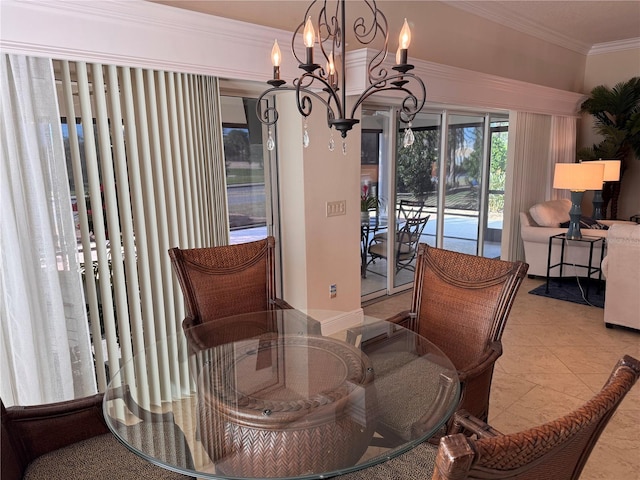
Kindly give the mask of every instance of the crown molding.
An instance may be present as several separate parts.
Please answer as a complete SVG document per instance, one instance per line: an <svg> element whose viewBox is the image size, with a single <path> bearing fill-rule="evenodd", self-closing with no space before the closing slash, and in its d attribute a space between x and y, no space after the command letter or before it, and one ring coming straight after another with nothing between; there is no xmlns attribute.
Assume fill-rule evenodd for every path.
<svg viewBox="0 0 640 480"><path fill-rule="evenodd" d="M614 53L620 51L636 49L640 49L640 38L635 38L619 41L602 43L593 45L589 52L589 55L597 55L601 54Z"/></svg>
<svg viewBox="0 0 640 480"><path fill-rule="evenodd" d="M0 46L4 52L75 61L81 60L108 64L214 75L219 77L246 80L267 80L272 72L269 54L275 38L284 45L291 40L291 32L198 13L141 0L0 0L1 9ZM282 75L294 76L298 66L290 63L281 67Z"/></svg>
<svg viewBox="0 0 640 480"><path fill-rule="evenodd" d="M571 38L561 34L535 22L496 11L492 9L488 9L472 1L445 0L444 3L452 7L460 9L472 14L480 16L486 19L537 38L584 55L589 53L591 45Z"/></svg>
<svg viewBox="0 0 640 480"><path fill-rule="evenodd" d="M197 13L140 0L112 1L1 0L2 9L0 35L0 46L4 53L13 53L77 61L83 61L153 69L213 75L224 79L247 80L268 88L265 82L271 76L272 68L269 56L274 37L285 46L291 39L291 32ZM514 110L557 115L575 115L584 95L445 65L416 60L414 72L424 81L427 91L427 105L446 104L490 109ZM361 49L347 54L348 93L358 95L367 87L366 69L368 60L374 52L369 49ZM288 81L299 76L298 63L287 58L281 67L281 77ZM383 66L390 68L394 59L389 58ZM384 98L381 92L376 98Z"/></svg>
<svg viewBox="0 0 640 480"><path fill-rule="evenodd" d="M425 107L432 107L461 105L481 110L502 111L512 110L551 115L578 117L581 103L586 99L586 95L474 71L417 59L412 59L415 69L411 72L422 79L426 87L427 95ZM347 93L355 95L359 95L367 85L367 64L377 52L371 49L360 49L348 53L346 64L348 74ZM373 100L384 96L400 101L403 97L399 92L382 92L369 98ZM393 61L389 58L381 65L389 71L393 65Z"/></svg>

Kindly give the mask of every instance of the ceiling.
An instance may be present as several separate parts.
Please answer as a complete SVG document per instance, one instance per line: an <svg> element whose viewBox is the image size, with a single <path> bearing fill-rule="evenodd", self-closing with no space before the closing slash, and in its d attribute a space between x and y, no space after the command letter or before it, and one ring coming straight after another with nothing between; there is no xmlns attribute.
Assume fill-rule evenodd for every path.
<svg viewBox="0 0 640 480"><path fill-rule="evenodd" d="M470 1L452 0L440 2L454 7L583 54L588 54L592 49L605 46L615 49L615 42L640 41L640 0L617 1L585 1L579 0L561 1L549 0L527 1L474 0ZM154 2L194 11L292 31L297 27L309 3L303 0L274 2L269 0L255 1L187 0L149 0ZM393 10L419 9L427 7L431 1L386 0L377 2L382 11L388 12L391 3L395 3L389 16L394 15Z"/></svg>

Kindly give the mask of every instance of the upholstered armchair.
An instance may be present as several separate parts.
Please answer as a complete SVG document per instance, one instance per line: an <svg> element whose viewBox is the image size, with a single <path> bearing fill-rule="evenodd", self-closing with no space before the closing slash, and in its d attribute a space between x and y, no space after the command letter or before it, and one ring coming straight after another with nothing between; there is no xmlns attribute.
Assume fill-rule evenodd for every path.
<svg viewBox="0 0 640 480"><path fill-rule="evenodd" d="M31 406L14 406L6 408L1 404L2 427L1 462L1 479L6 480L67 480L84 478L94 480L138 480L142 478L151 478L159 480L188 480L192 479L157 466L130 451L118 441L108 428L102 412L102 393L93 396L62 402ZM183 455L190 461L191 453L182 432L167 415L143 411L148 421L167 422L167 427L175 431L177 445L182 447L181 451L171 453ZM138 409L130 398L126 396L128 405Z"/></svg>
<svg viewBox="0 0 640 480"><path fill-rule="evenodd" d="M609 228L607 240L607 253L602 265L606 281L604 320L606 327L617 325L634 328L640 331L640 224L614 224Z"/></svg>

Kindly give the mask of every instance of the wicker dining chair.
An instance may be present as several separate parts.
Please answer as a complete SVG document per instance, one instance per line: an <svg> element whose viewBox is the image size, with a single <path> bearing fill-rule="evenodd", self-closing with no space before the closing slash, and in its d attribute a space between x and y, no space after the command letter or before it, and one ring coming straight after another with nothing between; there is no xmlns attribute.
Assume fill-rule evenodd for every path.
<svg viewBox="0 0 640 480"><path fill-rule="evenodd" d="M6 407L1 403L2 430L1 451L1 480L64 480L85 478L95 480L136 480L150 478L161 480L192 480L192 477L182 475L155 465L132 452L119 442L107 427L102 410L103 393L92 396L63 402L31 406L16 406ZM148 436L148 442L157 442L152 433L151 422L163 422L163 431L175 434L172 451L159 452L159 456L181 456L186 464L192 463L189 447L182 431L167 414L157 414L131 406L146 420L134 428Z"/></svg>
<svg viewBox="0 0 640 480"><path fill-rule="evenodd" d="M435 480L493 479L544 480L577 480L581 473L599 437L619 405L640 376L640 360L625 355L615 366L609 378L599 393L581 407L553 421L516 433L502 434L484 422L463 411L454 413L453 429L456 433L441 438L439 447L424 442L406 453L368 469L341 476L339 480L385 480L389 479L420 480L428 478Z"/></svg>
<svg viewBox="0 0 640 480"><path fill-rule="evenodd" d="M490 390L495 361L502 355L501 338L514 300L528 269L528 264L520 261L511 262L470 255L420 244L417 255L411 309L392 317L390 321L406 326L423 336L440 348L457 368L461 387L460 409L464 409L485 422L488 417Z"/></svg>
<svg viewBox="0 0 640 480"><path fill-rule="evenodd" d="M185 331L196 325L236 315L291 307L288 303L276 297L275 276L275 239L271 235L262 240L233 245L204 248L185 249L173 248L169 250L170 258L184 295L186 316L182 324Z"/></svg>

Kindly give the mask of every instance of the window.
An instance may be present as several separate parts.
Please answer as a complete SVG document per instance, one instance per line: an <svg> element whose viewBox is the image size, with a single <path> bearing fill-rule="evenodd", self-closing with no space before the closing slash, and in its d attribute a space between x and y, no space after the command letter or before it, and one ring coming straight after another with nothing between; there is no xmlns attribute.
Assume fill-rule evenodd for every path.
<svg viewBox="0 0 640 480"><path fill-rule="evenodd" d="M224 144L229 220L231 243L238 243L267 237L267 197L265 187L265 149L263 145L262 124L258 121L255 111L256 99L244 97L221 96L222 110L223 140Z"/></svg>

